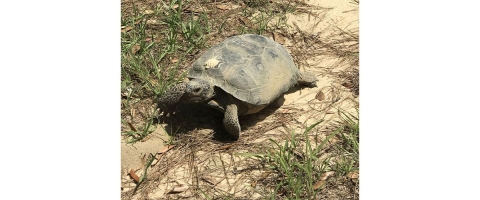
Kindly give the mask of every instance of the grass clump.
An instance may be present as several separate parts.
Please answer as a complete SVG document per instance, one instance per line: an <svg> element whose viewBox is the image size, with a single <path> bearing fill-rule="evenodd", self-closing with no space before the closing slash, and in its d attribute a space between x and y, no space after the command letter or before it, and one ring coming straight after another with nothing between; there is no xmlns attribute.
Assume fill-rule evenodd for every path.
<svg viewBox="0 0 480 200"><path fill-rule="evenodd" d="M140 11L133 2L130 8L132 13L122 19L122 27L124 27L122 35L122 92L127 94L142 98L160 95L167 88L183 77L183 75L180 71L179 66L192 52L192 50L201 48L205 45L204 35L209 32L209 25L205 13L201 13L194 15L193 13L187 14L183 12L183 1L178 0L167 3L162 1L160 5L156 6L153 10L148 10Z"/></svg>
<svg viewBox="0 0 480 200"><path fill-rule="evenodd" d="M128 122L126 123L130 126L131 130L125 132L122 134L128 138L126 142L127 143L134 143L143 139L148 135L153 132L156 128L156 126L152 123L154 122L154 118L151 118L145 123L143 127L139 128L137 128L132 124Z"/></svg>
<svg viewBox="0 0 480 200"><path fill-rule="evenodd" d="M192 54L205 47L205 35L210 32L210 26L205 12L189 13L184 12L184 4L190 1L173 0L168 2L162 1L155 5L145 6L138 2L122 2L122 9L121 58L122 126L122 133L129 138L129 142L134 142L142 139L150 133L154 127L152 123L156 113L152 110L137 116L132 116L131 111L141 107L151 107L155 105L155 99L162 94L172 85L177 83L185 77L185 69L188 63L193 60ZM138 130L131 125L144 128Z"/></svg>
<svg viewBox="0 0 480 200"><path fill-rule="evenodd" d="M247 157L260 159L274 174L271 178L263 181L266 186L272 188L271 192L263 197L270 199L276 199L280 198L291 199L316 199L321 194L323 189L327 187L329 176L335 175L337 182L339 177L346 177L352 172L358 172L359 162L359 146L358 137L359 131L358 118L353 115L342 113L343 118L342 127L340 127L328 135L321 141L317 140L318 134L312 134L313 128L322 122L318 122L306 128L304 132L300 134L292 133L289 138L282 142L270 138L272 146L267 148L264 153L250 154L241 154ZM333 138L338 140L332 143Z"/></svg>
<svg viewBox="0 0 480 200"><path fill-rule="evenodd" d="M246 154L246 156L259 158L265 162L269 167L276 174L273 180L275 182L273 191L269 196L265 196L269 199L276 199L280 196L286 197L288 199L308 199L315 195L315 180L319 179L322 172L325 172L326 166L324 162L317 157L320 151L327 141L333 137L336 133L336 132L329 135L324 141L319 144L312 145L309 134L310 131L321 122L318 122L306 128L303 134L298 135L293 132L288 139L283 142L283 145L279 142L273 139L269 139L273 146L264 153L258 154Z"/></svg>
<svg viewBox="0 0 480 200"><path fill-rule="evenodd" d="M340 115L342 119L343 125L340 130L341 130L339 135L341 139L339 144L334 146L339 156L337 162L336 161L332 167L339 175L345 175L351 172L359 170L359 129L358 116L348 113L339 110Z"/></svg>

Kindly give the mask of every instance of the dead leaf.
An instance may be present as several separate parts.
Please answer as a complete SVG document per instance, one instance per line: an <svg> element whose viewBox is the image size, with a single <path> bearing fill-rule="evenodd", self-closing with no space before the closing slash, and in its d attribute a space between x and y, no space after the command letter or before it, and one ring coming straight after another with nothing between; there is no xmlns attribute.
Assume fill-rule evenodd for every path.
<svg viewBox="0 0 480 200"><path fill-rule="evenodd" d="M142 20L143 19L139 19L135 21L135 24L139 24Z"/></svg>
<svg viewBox="0 0 480 200"><path fill-rule="evenodd" d="M359 178L359 172L358 171L355 171L348 173L346 176L350 178L354 181Z"/></svg>
<svg viewBox="0 0 480 200"><path fill-rule="evenodd" d="M129 174L132 179L133 179L138 183L139 182L139 178L135 173L133 169L131 169Z"/></svg>
<svg viewBox="0 0 480 200"><path fill-rule="evenodd" d="M174 58L170 60L171 64L172 62L173 64L178 62L178 59L176 58Z"/></svg>
<svg viewBox="0 0 480 200"><path fill-rule="evenodd" d="M247 18L243 17L240 17L238 18L240 22L244 25L248 27L252 27L252 25L251 21Z"/></svg>
<svg viewBox="0 0 480 200"><path fill-rule="evenodd" d="M274 32L273 33L273 37L275 41L281 44L285 44L285 39L281 34Z"/></svg>
<svg viewBox="0 0 480 200"><path fill-rule="evenodd" d="M127 26L121 29L122 34L123 33L125 33L133 29L131 26Z"/></svg>
<svg viewBox="0 0 480 200"><path fill-rule="evenodd" d="M326 182L326 180L321 180L317 182L313 187L314 190L318 189L324 186Z"/></svg>
<svg viewBox="0 0 480 200"><path fill-rule="evenodd" d="M164 39L164 38L160 36L161 37L155 37L154 42L159 43L163 41Z"/></svg>
<svg viewBox="0 0 480 200"><path fill-rule="evenodd" d="M329 177L335 173L336 172L330 171L328 172L323 173L320 177L320 180L327 180L328 178Z"/></svg>
<svg viewBox="0 0 480 200"><path fill-rule="evenodd" d="M169 192L168 193L168 194L175 193L180 193L186 191L188 189L188 185L184 184L180 184L180 185L173 186L175 187Z"/></svg>
<svg viewBox="0 0 480 200"><path fill-rule="evenodd" d="M136 132L137 132L137 129L133 126L134 125L129 122L126 123L129 125L130 129Z"/></svg>
<svg viewBox="0 0 480 200"><path fill-rule="evenodd" d="M255 188L256 186L257 181L256 180L252 181L251 186L251 187Z"/></svg>
<svg viewBox="0 0 480 200"><path fill-rule="evenodd" d="M159 151L156 153L160 154L164 153L175 147L175 145L169 145L161 147Z"/></svg>
<svg viewBox="0 0 480 200"><path fill-rule="evenodd" d="M265 171L267 172L263 172L261 175L262 180L263 179L267 177L269 177L267 176L273 172L271 171Z"/></svg>
<svg viewBox="0 0 480 200"><path fill-rule="evenodd" d="M217 150L224 150L228 149L234 145L235 144L228 144L230 145L225 145L218 148Z"/></svg>
<svg viewBox="0 0 480 200"><path fill-rule="evenodd" d="M325 96L323 92L321 91L320 91L316 94L315 98L320 101L324 100L325 98Z"/></svg>
<svg viewBox="0 0 480 200"><path fill-rule="evenodd" d="M147 42L152 41L152 38L147 38L143 41Z"/></svg>
<svg viewBox="0 0 480 200"><path fill-rule="evenodd" d="M141 48L140 45L136 44L137 45L132 46L131 51L133 54L136 54L140 49Z"/></svg>
<svg viewBox="0 0 480 200"><path fill-rule="evenodd" d="M326 114L335 114L335 112L331 111L327 111Z"/></svg>
<svg viewBox="0 0 480 200"><path fill-rule="evenodd" d="M145 9L144 14L148 15L156 13L152 10L146 10Z"/></svg>
<svg viewBox="0 0 480 200"><path fill-rule="evenodd" d="M158 21L155 19L150 19L146 21L146 24L158 24Z"/></svg>
<svg viewBox="0 0 480 200"><path fill-rule="evenodd" d="M317 182L313 187L314 191L315 190L324 186L328 178L329 177L335 173L336 172L331 171L330 172L326 172L321 175L320 177L320 181Z"/></svg>
<svg viewBox="0 0 480 200"><path fill-rule="evenodd" d="M231 8L229 6L225 5L216 5L217 8L221 10L228 10Z"/></svg>

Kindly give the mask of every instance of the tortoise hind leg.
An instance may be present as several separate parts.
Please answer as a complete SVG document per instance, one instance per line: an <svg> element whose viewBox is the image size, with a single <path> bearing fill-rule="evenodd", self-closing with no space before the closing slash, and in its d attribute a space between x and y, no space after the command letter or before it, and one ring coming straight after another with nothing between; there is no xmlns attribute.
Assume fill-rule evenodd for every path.
<svg viewBox="0 0 480 200"><path fill-rule="evenodd" d="M297 82L299 84L309 87L315 87L317 86L316 83L318 80L315 75L315 74L308 72L299 72L299 76Z"/></svg>
<svg viewBox="0 0 480 200"><path fill-rule="evenodd" d="M237 107L235 104L231 104L226 107L223 122L224 126L229 134L235 138L236 139L238 139L240 134L241 129L240 126L238 118L238 112Z"/></svg>

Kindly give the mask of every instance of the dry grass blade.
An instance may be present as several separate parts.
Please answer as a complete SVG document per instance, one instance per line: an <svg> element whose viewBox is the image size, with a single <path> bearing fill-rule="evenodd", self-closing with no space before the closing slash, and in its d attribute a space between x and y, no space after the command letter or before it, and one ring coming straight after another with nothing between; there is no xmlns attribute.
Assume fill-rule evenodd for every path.
<svg viewBox="0 0 480 200"><path fill-rule="evenodd" d="M230 148L235 145L233 144L227 144L229 145L225 145L218 148L217 150L225 150Z"/></svg>
<svg viewBox="0 0 480 200"><path fill-rule="evenodd" d="M131 26L126 26L128 27L125 27L121 29L121 33L125 33L133 29Z"/></svg>
<svg viewBox="0 0 480 200"><path fill-rule="evenodd" d="M225 5L216 5L217 8L221 10L228 10L231 8L229 6Z"/></svg>
<svg viewBox="0 0 480 200"><path fill-rule="evenodd" d="M200 178L202 179L200 180L202 180L210 184L211 185L216 185L217 182L213 179L213 178L204 176Z"/></svg>
<svg viewBox="0 0 480 200"><path fill-rule="evenodd" d="M136 111L133 107L130 111L130 113L133 119L134 117L135 119L136 113Z"/></svg>
<svg viewBox="0 0 480 200"><path fill-rule="evenodd" d="M346 83L346 82L341 85L343 86L350 89L353 88L353 84L349 83Z"/></svg>
<svg viewBox="0 0 480 200"><path fill-rule="evenodd" d="M160 154L164 153L175 147L175 145L169 145L161 147L159 151L156 153Z"/></svg>
<svg viewBox="0 0 480 200"><path fill-rule="evenodd" d="M189 188L188 185L184 184L180 184L180 185L173 186L175 187L170 191L169 190L168 194L173 194L180 193L185 191Z"/></svg>
<svg viewBox="0 0 480 200"><path fill-rule="evenodd" d="M129 125L130 129L136 132L137 132L137 130L133 125L132 123L128 122L126 123Z"/></svg>

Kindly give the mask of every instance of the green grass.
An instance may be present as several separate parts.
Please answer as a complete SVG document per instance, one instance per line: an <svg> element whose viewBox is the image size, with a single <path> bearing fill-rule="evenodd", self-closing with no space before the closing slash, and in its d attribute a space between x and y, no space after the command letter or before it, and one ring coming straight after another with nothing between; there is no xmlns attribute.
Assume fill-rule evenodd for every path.
<svg viewBox="0 0 480 200"><path fill-rule="evenodd" d="M134 15L122 20L122 26L134 28L132 30L122 34L122 92L130 90L129 94L141 98L161 95L169 86L175 83L185 75L179 70L179 65L192 50L196 48L202 48L205 43L203 36L209 32L209 25L207 21L205 13L200 13L199 16L188 15L183 13L182 1L179 0L168 3L163 2L163 6L156 7L153 14L142 14L133 4ZM177 62L171 62L176 58Z"/></svg>
<svg viewBox="0 0 480 200"><path fill-rule="evenodd" d="M185 77L185 70L181 69L181 65L185 65L187 59L194 49L198 49L205 48L205 40L204 35L210 33L210 26L206 14L203 12L196 15L191 14L187 14L182 11L184 1L179 0L175 0L168 3L164 2L159 6L153 8L152 12L147 13L138 9L135 3L131 3L130 12L122 13L122 21L121 46L121 74L122 110L125 114L136 103L145 99L151 99L152 101L165 92L168 88L177 83ZM154 112L144 118L144 123L139 125L138 130L123 131L125 136L129 137L129 142L134 142L140 140L146 136L151 132L152 122L155 114ZM123 124L127 123L126 119L121 121Z"/></svg>
<svg viewBox="0 0 480 200"><path fill-rule="evenodd" d="M143 127L136 127L132 124L130 122L129 126L131 126L132 130L124 132L123 135L127 137L126 143L134 143L143 139L148 135L153 132L156 128L157 127L153 124L154 120L153 118L150 118L144 125Z"/></svg>
<svg viewBox="0 0 480 200"><path fill-rule="evenodd" d="M359 164L359 120L358 115L356 115L342 111L339 111L339 113L342 118L343 126L340 133L341 141L342 141L340 145L336 145L335 147L340 156L337 162L332 167L337 173L337 175L345 175L353 171L359 170L358 166Z"/></svg>
<svg viewBox="0 0 480 200"><path fill-rule="evenodd" d="M136 192L141 184L142 183L147 179L147 174L148 170L151 166L154 160L155 160L155 156L153 154L149 154L149 155L143 170L143 173L140 178L139 181L134 189L134 193Z"/></svg>
<svg viewBox="0 0 480 200"><path fill-rule="evenodd" d="M246 1L247 8L242 11L244 16L250 18L254 26L245 30L242 30L242 33L245 32L253 33L263 35L263 34L275 32L277 30L288 27L287 22L286 14L295 12L298 5L298 2L292 0L284 1L273 1L273 3L269 3L269 1L263 0L258 1Z"/></svg>
<svg viewBox="0 0 480 200"><path fill-rule="evenodd" d="M277 175L271 180L275 185L274 191L264 198L271 199L277 199L279 195L289 199L315 199L315 195L324 187L315 187L315 184L319 182L323 173L333 171L337 177L344 176L350 172L358 170L359 161L358 152L359 148L358 137L359 129L358 122L358 118L351 114L342 113L344 126L331 133L322 142L311 141L313 128L322 122L318 122L306 128L304 132L300 134L292 133L288 139L282 142L270 139L271 145L263 153L249 154L239 154L247 157L260 159ZM340 139L339 144L334 144L332 148L337 150L335 154L327 156L326 158L320 159L321 155L325 153L326 146L334 136Z"/></svg>

